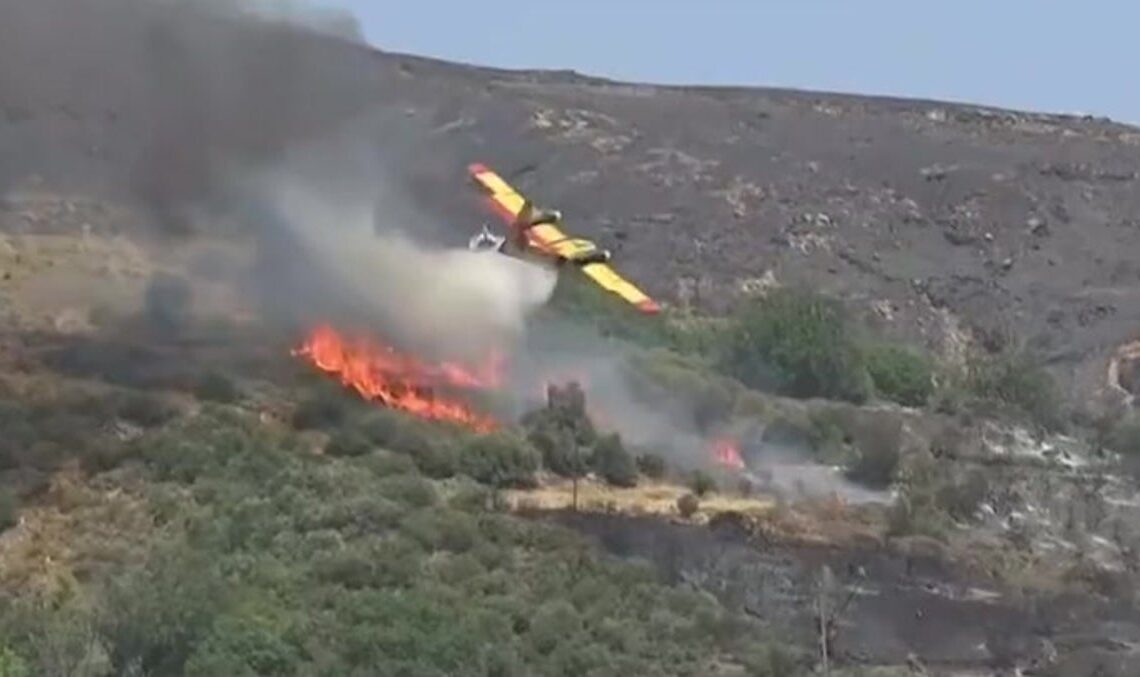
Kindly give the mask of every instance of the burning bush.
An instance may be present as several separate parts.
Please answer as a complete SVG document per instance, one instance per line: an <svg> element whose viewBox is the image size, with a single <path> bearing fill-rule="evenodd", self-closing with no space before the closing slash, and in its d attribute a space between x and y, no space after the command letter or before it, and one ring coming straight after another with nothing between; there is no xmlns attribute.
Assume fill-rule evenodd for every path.
<svg viewBox="0 0 1140 677"><path fill-rule="evenodd" d="M343 385L353 390L364 400L411 413L426 420L460 424L478 432L486 432L499 427L495 420L474 410L462 399L451 393L456 390L479 390L499 385L501 364L497 355L490 356L486 363L474 368L452 362L427 362L369 337L349 337L326 324L312 330L299 348L292 352L323 372L338 379Z"/></svg>

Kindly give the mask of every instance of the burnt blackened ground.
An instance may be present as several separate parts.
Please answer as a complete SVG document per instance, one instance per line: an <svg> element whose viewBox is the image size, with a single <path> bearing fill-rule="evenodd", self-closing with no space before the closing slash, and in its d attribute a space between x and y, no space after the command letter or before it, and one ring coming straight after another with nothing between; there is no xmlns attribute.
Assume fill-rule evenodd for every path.
<svg viewBox="0 0 1140 677"><path fill-rule="evenodd" d="M1124 600L1013 590L944 560L882 549L843 549L750 540L744 531L729 526L718 528L619 515L568 512L546 513L544 517L579 530L619 557L650 561L667 579L696 586L768 624L774 635L792 640L807 652L818 646L818 622L815 614L822 569L826 564L835 577L828 604L841 610L833 641L834 658L841 664L902 664L914 657L941 675L960 670L1036 669L1038 675L1125 675L1140 670L1140 656L1134 652L1140 631L1140 611Z"/></svg>

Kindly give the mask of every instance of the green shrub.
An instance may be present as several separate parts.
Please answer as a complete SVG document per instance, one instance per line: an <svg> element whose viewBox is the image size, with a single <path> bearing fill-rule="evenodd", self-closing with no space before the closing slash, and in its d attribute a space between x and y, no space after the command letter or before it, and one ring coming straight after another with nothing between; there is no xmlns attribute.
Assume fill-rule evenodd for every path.
<svg viewBox="0 0 1140 677"><path fill-rule="evenodd" d="M192 293L189 282L184 278L165 272L157 272L149 280L145 293L144 315L155 328L172 331L182 328L187 320L191 311Z"/></svg>
<svg viewBox="0 0 1140 677"><path fill-rule="evenodd" d="M194 387L194 393L199 399L221 403L231 403L240 398L240 392L232 379L226 375L215 371L210 371L200 376Z"/></svg>
<svg viewBox="0 0 1140 677"><path fill-rule="evenodd" d="M868 372L877 391L882 397L906 406L924 406L933 392L933 369L929 358L914 350L898 346L883 344L876 344L865 348L865 357Z"/></svg>
<svg viewBox="0 0 1140 677"><path fill-rule="evenodd" d="M103 593L96 624L114 673L129 674L137 670L142 674L181 674L186 662L196 646L208 632L228 594L227 587L213 555L183 547L158 552L146 566L122 574L111 581Z"/></svg>
<svg viewBox="0 0 1140 677"><path fill-rule="evenodd" d="M376 449L361 461L362 465L372 472L376 477L386 477L392 475L416 475L419 471L417 465L411 457L384 449Z"/></svg>
<svg viewBox="0 0 1140 677"><path fill-rule="evenodd" d="M434 479L445 479L454 476L458 470L458 434L445 428L394 410L383 409L370 412L355 425L359 431L376 445L410 457L420 472Z"/></svg>
<svg viewBox="0 0 1140 677"><path fill-rule="evenodd" d="M677 508L681 516L687 518L696 513L700 506L699 498L691 493L686 493L677 499Z"/></svg>
<svg viewBox="0 0 1140 677"><path fill-rule="evenodd" d="M986 401L1002 404L1025 416L1045 429L1056 430L1063 425L1060 391L1052 376L1030 352L1018 349L1012 349L995 355L975 356L970 361L967 382L968 389L976 397Z"/></svg>
<svg viewBox="0 0 1140 677"><path fill-rule="evenodd" d="M497 487L535 487L535 475L539 466L539 454L528 440L509 432L501 431L473 437L465 446L460 455L460 470L477 481Z"/></svg>
<svg viewBox="0 0 1140 677"><path fill-rule="evenodd" d="M325 453L330 456L337 457L355 457L367 455L372 449L370 441L356 430L342 430L332 435L325 447Z"/></svg>
<svg viewBox="0 0 1140 677"><path fill-rule="evenodd" d="M283 675L293 673L301 657L298 648L279 634L271 625L261 618L238 616L227 616L218 620L210 632L196 649L187 662L186 675Z"/></svg>
<svg viewBox="0 0 1140 677"><path fill-rule="evenodd" d="M957 478L943 482L936 492L936 502L950 517L960 520L967 520L973 517L979 506L986 497L989 490L989 482L986 475L983 471L975 469L966 474L965 477Z"/></svg>
<svg viewBox="0 0 1140 677"><path fill-rule="evenodd" d="M347 410L342 394L327 388L321 388L298 404L294 411L292 418L293 427L299 430L328 428L339 424L344 420Z"/></svg>
<svg viewBox="0 0 1140 677"><path fill-rule="evenodd" d="M1116 423L1112 428L1108 436L1108 446L1114 451L1127 457L1140 457L1140 419L1134 418L1129 418Z"/></svg>
<svg viewBox="0 0 1140 677"><path fill-rule="evenodd" d="M423 474L434 479L446 479L452 477L459 471L459 452L456 443L446 439L438 439L426 445L417 453L412 456L415 465Z"/></svg>
<svg viewBox="0 0 1140 677"><path fill-rule="evenodd" d="M3 532L17 524L19 516L19 501L18 497L14 491L10 489L0 489L0 532Z"/></svg>
<svg viewBox="0 0 1140 677"><path fill-rule="evenodd" d="M690 475L689 487L698 498L704 497L707 493L712 492L717 490L717 484L714 478L705 471L697 470Z"/></svg>
<svg viewBox="0 0 1140 677"><path fill-rule="evenodd" d="M884 488L890 485L894 478L896 470L899 464L903 439L903 425L901 420L893 417L868 415L856 423L853 438L857 452L855 460L847 469L847 478L874 488Z"/></svg>
<svg viewBox="0 0 1140 677"><path fill-rule="evenodd" d="M131 392L115 397L115 408L117 416L125 420L143 427L152 427L160 425L168 421L177 414L177 409L167 400L161 396L144 393L135 393Z"/></svg>
<svg viewBox="0 0 1140 677"><path fill-rule="evenodd" d="M429 551L442 550L457 553L465 552L474 547L477 541L478 529L474 519L465 513L456 510L440 509L428 509L414 512L406 517L401 526L402 531Z"/></svg>
<svg viewBox="0 0 1140 677"><path fill-rule="evenodd" d="M900 466L898 473L899 477L900 492L888 514L888 534L892 536L904 536L921 535L936 539L940 539L944 537L950 518L938 503L938 491L942 481L942 471L932 458L924 456L912 458L905 466Z"/></svg>
<svg viewBox="0 0 1140 677"><path fill-rule="evenodd" d="M726 336L726 348L721 360L722 368L749 386L760 389L773 389L794 397L823 397L861 402L870 394L871 382L849 321L839 302L809 291L779 288L764 297L750 302L741 311Z"/></svg>
<svg viewBox="0 0 1140 677"><path fill-rule="evenodd" d="M419 508L427 507L435 504L439 498L431 482L417 475L392 475L383 478L376 488L381 495L405 506Z"/></svg>
<svg viewBox="0 0 1140 677"><path fill-rule="evenodd" d="M564 477L576 477L585 474L588 464L572 431L545 422L532 425L528 433L528 441L540 452L543 466L548 470Z"/></svg>
<svg viewBox="0 0 1140 677"><path fill-rule="evenodd" d="M0 646L0 677L32 677L32 672L25 661L15 652L5 646Z"/></svg>
<svg viewBox="0 0 1140 677"><path fill-rule="evenodd" d="M666 464L664 458L657 454L651 453L643 453L637 457L636 461L638 469L642 474L651 479L658 480L664 477L666 472Z"/></svg>
<svg viewBox="0 0 1140 677"><path fill-rule="evenodd" d="M542 654L548 654L560 645L574 638L582 629L582 620L573 605L564 600L552 600L543 604L536 610L528 632L528 639L535 650Z"/></svg>
<svg viewBox="0 0 1140 677"><path fill-rule="evenodd" d="M638 473L635 461L623 445L620 436L616 433L600 437L593 450L592 463L595 470L607 483L620 487L631 487L636 486Z"/></svg>

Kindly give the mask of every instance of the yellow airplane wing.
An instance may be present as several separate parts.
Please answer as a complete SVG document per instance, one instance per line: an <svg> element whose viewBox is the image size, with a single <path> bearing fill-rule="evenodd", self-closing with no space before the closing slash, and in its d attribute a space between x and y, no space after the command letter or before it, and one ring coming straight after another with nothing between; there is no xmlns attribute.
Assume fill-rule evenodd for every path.
<svg viewBox="0 0 1140 677"><path fill-rule="evenodd" d="M507 222L513 224L527 204L527 200L496 173L484 165L477 163L469 166L469 172L474 180L480 184L488 194L491 205ZM619 296L645 313L654 314L660 311L659 305L634 285L618 274L607 263L588 263L580 269L603 288ZM527 232L529 241L537 248L570 259L594 249L593 243L581 239L569 237L553 224L542 223L529 228Z"/></svg>

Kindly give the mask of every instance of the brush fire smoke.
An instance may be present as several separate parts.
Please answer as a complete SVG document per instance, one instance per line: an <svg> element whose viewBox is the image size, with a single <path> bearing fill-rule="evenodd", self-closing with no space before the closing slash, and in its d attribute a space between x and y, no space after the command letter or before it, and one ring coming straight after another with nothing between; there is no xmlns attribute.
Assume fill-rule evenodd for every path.
<svg viewBox="0 0 1140 677"><path fill-rule="evenodd" d="M478 432L490 432L501 425L494 417L477 412L459 396L448 394L474 390L498 390L504 386L504 359L501 353L493 350L485 361L473 368L449 361L432 364L366 337L347 337L329 325L323 324L313 329L293 355L304 360L352 389L364 399L407 412L424 419L461 424ZM739 471L746 469L737 441L729 437L719 437L708 446L709 458L725 469ZM606 415L595 408L590 412L593 419L603 427L609 427Z"/></svg>

